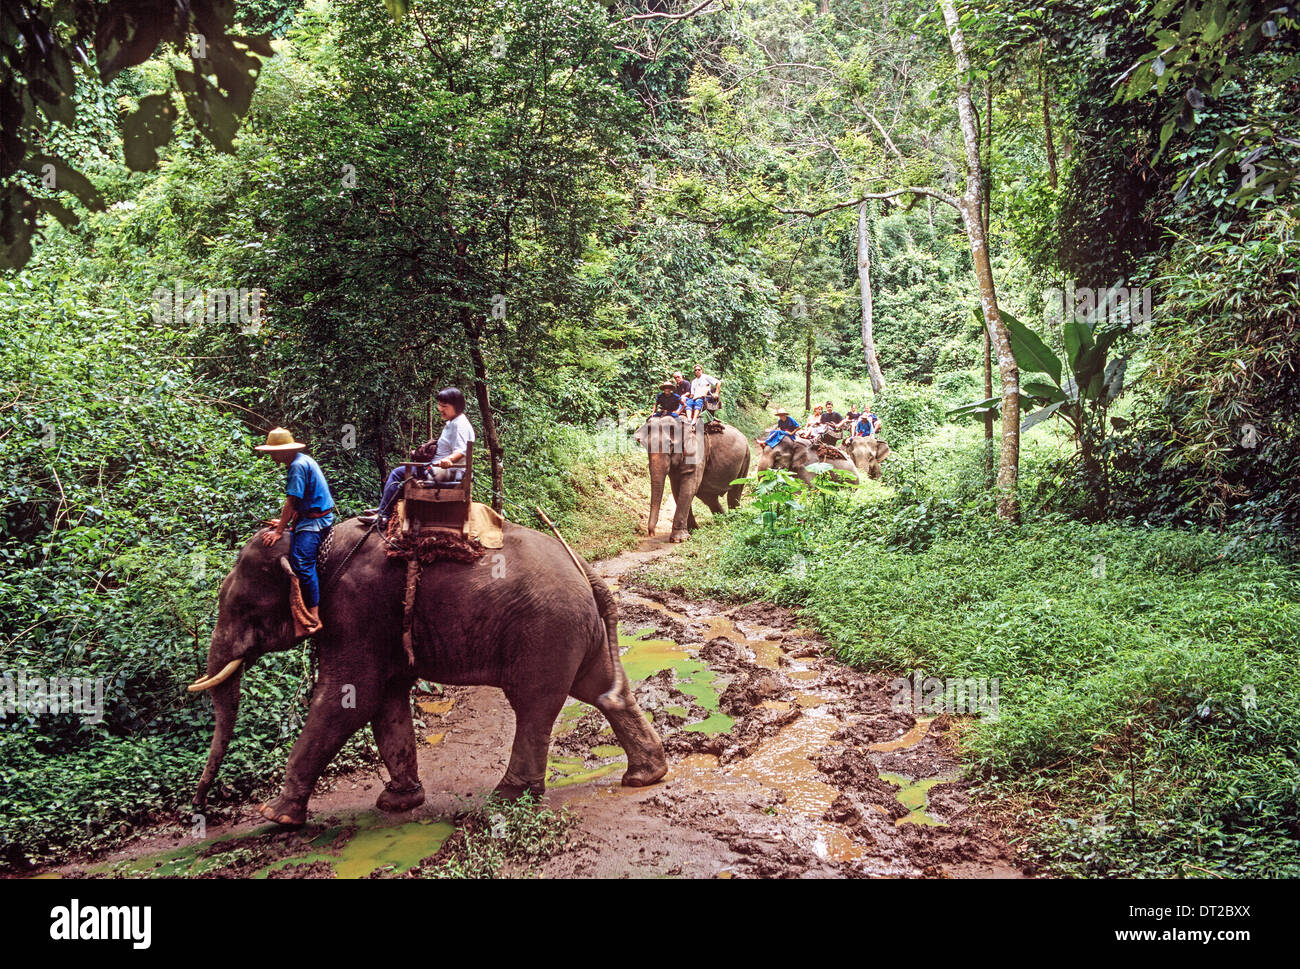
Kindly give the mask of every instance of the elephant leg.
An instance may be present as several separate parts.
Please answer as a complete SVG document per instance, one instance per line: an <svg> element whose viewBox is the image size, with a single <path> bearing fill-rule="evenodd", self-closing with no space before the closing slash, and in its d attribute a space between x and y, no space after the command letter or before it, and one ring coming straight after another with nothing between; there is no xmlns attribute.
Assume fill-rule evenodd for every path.
<svg viewBox="0 0 1300 969"><path fill-rule="evenodd" d="M400 812L414 809L424 803L425 793L418 776L417 759L410 704L410 683L399 677L389 684L376 715L371 722L377 746L391 777L377 801L377 808L389 812Z"/></svg>
<svg viewBox="0 0 1300 969"><path fill-rule="evenodd" d="M629 765L622 778L623 786L646 786L660 781L667 774L667 762L661 740L637 704L626 684L620 702L600 699L604 692L596 684L575 684L574 697L599 709L609 722L619 743L627 754Z"/></svg>
<svg viewBox="0 0 1300 969"><path fill-rule="evenodd" d="M720 502L720 495L697 495L700 499L711 511L716 517L725 514ZM691 528L695 527L692 522Z"/></svg>
<svg viewBox="0 0 1300 969"><path fill-rule="evenodd" d="M298 826L306 822L308 801L321 774L349 738L368 721L373 718L379 706L379 692L376 683L342 683L323 679L317 686L305 725L291 752L281 793L277 798L259 807L259 812L268 819L284 825Z"/></svg>
<svg viewBox="0 0 1300 969"><path fill-rule="evenodd" d="M521 691L509 689L505 693L515 713L516 721L511 757L505 774L495 792L506 799L517 799L528 791L537 800L545 792L545 774L553 724L558 716L566 698L565 694L544 693L540 695L528 695Z"/></svg>
<svg viewBox="0 0 1300 969"><path fill-rule="evenodd" d="M745 484L742 480L737 484L731 485L727 492L727 503L729 509L734 510L740 507ZM747 479L751 457L747 441L743 451L741 461L733 480Z"/></svg>
<svg viewBox="0 0 1300 969"><path fill-rule="evenodd" d="M685 476L679 473L671 476L671 482L675 508L670 541L675 543L683 541L689 538L689 529L695 527L691 510L691 502L693 498L693 490L686 480Z"/></svg>

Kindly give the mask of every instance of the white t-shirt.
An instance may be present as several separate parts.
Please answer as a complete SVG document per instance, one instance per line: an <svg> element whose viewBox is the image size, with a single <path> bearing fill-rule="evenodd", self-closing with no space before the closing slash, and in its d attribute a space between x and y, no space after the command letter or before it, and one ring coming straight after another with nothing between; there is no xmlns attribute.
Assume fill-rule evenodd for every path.
<svg viewBox="0 0 1300 969"><path fill-rule="evenodd" d="M720 382L715 378L707 374L703 374L691 380L691 393L694 398L702 398L708 395L711 389L716 388Z"/></svg>
<svg viewBox="0 0 1300 969"><path fill-rule="evenodd" d="M462 413L451 420L447 421L439 437L433 459L434 463L450 457L457 452L464 453L468 443L475 440L475 434L471 424L465 415Z"/></svg>

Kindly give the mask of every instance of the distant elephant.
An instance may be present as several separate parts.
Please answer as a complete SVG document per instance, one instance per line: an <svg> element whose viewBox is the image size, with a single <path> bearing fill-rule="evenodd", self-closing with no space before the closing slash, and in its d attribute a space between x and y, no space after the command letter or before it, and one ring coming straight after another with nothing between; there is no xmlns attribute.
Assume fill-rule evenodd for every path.
<svg viewBox="0 0 1300 969"><path fill-rule="evenodd" d="M786 436L774 447L764 447L757 468L759 472L773 468L792 471L806 482L811 482L813 476L807 469L809 465L819 463L829 463L837 470L842 472L856 484L858 479L853 462L845 458L834 458L828 462L823 462L817 453L816 447L807 443L800 439Z"/></svg>
<svg viewBox="0 0 1300 969"><path fill-rule="evenodd" d="M881 478L881 463L892 453L888 444L874 436L859 436L851 438L839 447L848 454L857 468L867 472L869 478L876 479Z"/></svg>
<svg viewBox="0 0 1300 969"><path fill-rule="evenodd" d="M697 527L692 508L693 499L698 498L716 515L724 513L719 500L725 494L729 509L738 509L744 485L731 483L748 475L750 460L749 443L745 435L731 425L722 425L719 433L706 433L703 421L695 425L670 417L650 417L634 435L634 440L647 450L651 489L647 534L653 537L657 526L665 476L669 479L676 507L670 540L678 543L689 538L689 530Z"/></svg>
<svg viewBox="0 0 1300 969"><path fill-rule="evenodd" d="M371 535L331 588L332 562L323 562L322 632L315 637L319 670L306 723L291 752L281 794L259 811L280 824L302 825L316 781L349 737L368 722L391 778L377 802L380 810L403 811L422 805L425 795L418 776L409 691L418 677L442 684L487 685L502 689L517 718L510 762L496 791L507 797L542 793L552 727L568 695L597 707L609 721L629 760L623 784L642 787L664 778L667 766L662 744L633 699L619 658L616 603L605 583L585 566L581 571L557 538L506 522L502 547L472 562L440 561L422 566L414 617L415 666L410 668L402 643L405 560L388 558L381 537ZM289 578L280 563L290 539L266 549L258 534L244 548L221 586L218 617L211 639L206 676L190 687L191 692L211 690L216 719L210 753L193 802L202 807L231 738L237 713L241 672L261 655L295 647L289 604ZM365 532L352 518L334 527L332 560L340 561Z"/></svg>

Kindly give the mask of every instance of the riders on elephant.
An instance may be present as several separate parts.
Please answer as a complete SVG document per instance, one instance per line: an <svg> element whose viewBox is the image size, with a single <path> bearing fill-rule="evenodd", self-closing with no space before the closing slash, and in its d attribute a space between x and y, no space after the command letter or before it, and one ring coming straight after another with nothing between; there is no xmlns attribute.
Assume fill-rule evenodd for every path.
<svg viewBox="0 0 1300 969"><path fill-rule="evenodd" d="M438 439L425 443L411 453L412 461L427 461L429 466L426 473L429 479L441 482L460 481L464 474L464 467L453 467L465 461L468 445L475 440L475 432L464 412L466 404L463 393L457 388L449 387L440 391L436 397L439 414L446 422ZM387 521L409 469L402 464L388 474L377 513L381 524Z"/></svg>

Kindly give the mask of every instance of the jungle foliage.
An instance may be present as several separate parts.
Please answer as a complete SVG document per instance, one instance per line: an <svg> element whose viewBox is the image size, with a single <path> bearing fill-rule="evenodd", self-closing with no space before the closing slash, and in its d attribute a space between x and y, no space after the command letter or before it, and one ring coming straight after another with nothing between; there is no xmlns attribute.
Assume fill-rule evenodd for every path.
<svg viewBox="0 0 1300 969"><path fill-rule="evenodd" d="M45 714L0 719L0 857L18 867L66 848L107 845L128 825L183 805L204 758L210 711L182 690L202 661L221 577L259 519L278 506L280 472L248 450L273 424L310 443L346 514L373 504L383 472L430 433L430 397L447 384L464 387L480 437L478 494L527 524L538 503L592 556L626 548L639 524L644 462L627 441L666 373L698 363L724 379L724 417L753 436L777 406L867 404L885 420L887 494L867 503L768 482L769 526L732 522L706 576L713 592L805 602L851 663L900 669L927 664L1019 677L1029 712L972 734L971 756L996 797L1029 797L1036 784L1063 800L1034 843L1064 871L1173 873L1194 854L1214 870L1280 873L1294 840L1294 702L1281 674L1293 625L1291 558L1300 511L1295 148L1300 142L1295 6L1170 0L1096 4L973 0L959 11L973 74L957 79L943 21L930 3L778 0L711 6L678 21L644 0L503 0L499 3L250 0L184 6L215 44L200 58L189 20L139 35L120 5L30 1L3 8L4 238L0 345L0 670L104 678L109 702L102 722ZM906 186L959 192L967 162L953 94L960 79L972 83L990 261L1030 400L1073 420L1045 420L1018 445L1025 532L994 519L979 428L947 413L986 392L971 249L957 213L924 193L870 200L863 252L856 231L861 198ZM223 776L232 797L269 789L305 707L304 655L284 653L258 664ZM1061 293L1116 286L1152 292L1150 320L1081 324L1053 308ZM1119 760L1075 769L1088 739L1142 761L1143 803L1123 815ZM794 545L847 566L832 584L782 578L780 561ZM870 258L875 344L886 385L872 395L863 345L859 262ZM1077 583L1090 550L1133 581ZM213 294L258 294L257 313L233 311ZM1235 707L1245 661L1259 706ZM1180 833L1162 850L1147 836L1172 824ZM1196 757L1226 768L1199 780ZM1086 827L1095 810L1122 832ZM925 640L955 615L957 635ZM1167 566L1187 589L1156 579Z"/></svg>

